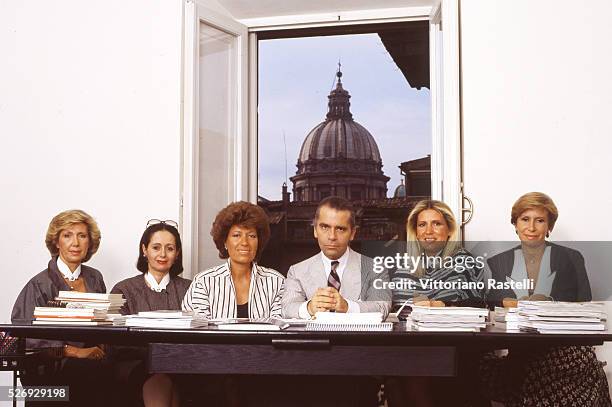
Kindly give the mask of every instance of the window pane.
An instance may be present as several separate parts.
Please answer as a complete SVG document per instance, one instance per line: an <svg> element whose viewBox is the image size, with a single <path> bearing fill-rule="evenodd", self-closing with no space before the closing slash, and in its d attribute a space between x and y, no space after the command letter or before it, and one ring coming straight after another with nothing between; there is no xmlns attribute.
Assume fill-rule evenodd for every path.
<svg viewBox="0 0 612 407"><path fill-rule="evenodd" d="M259 46L258 143L258 203L270 214L272 238L259 263L286 272L289 265L300 261L318 251L311 224L317 204L320 200L333 195L343 197L353 202L361 216L360 228L352 247L358 250L361 243L367 240L404 240L406 217L415 202L431 195L430 179L431 123L429 85L429 26L427 22L412 22L399 27L377 28L375 32L360 34L319 36L260 40Z"/></svg>
<svg viewBox="0 0 612 407"><path fill-rule="evenodd" d="M218 210L226 206L233 198L234 183L233 164L234 129L232 125L235 113L231 103L235 98L235 81L233 77L235 58L235 48L236 38L228 33L202 23L200 27L199 52L199 158L198 213L198 262L196 272L219 262L217 253L214 249L209 236L211 225Z"/></svg>

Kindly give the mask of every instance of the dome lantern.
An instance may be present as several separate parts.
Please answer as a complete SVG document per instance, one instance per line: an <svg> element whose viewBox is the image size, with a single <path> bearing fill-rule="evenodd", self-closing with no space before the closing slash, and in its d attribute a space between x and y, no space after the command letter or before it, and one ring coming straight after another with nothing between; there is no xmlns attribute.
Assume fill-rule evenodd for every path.
<svg viewBox="0 0 612 407"><path fill-rule="evenodd" d="M329 99L328 106L328 112L326 116L327 120L335 120L337 119L352 120L352 115L350 111L350 101L349 103L350 96L348 91L344 90L341 81L342 74L340 66L336 75L337 77L336 88L329 93L328 98Z"/></svg>

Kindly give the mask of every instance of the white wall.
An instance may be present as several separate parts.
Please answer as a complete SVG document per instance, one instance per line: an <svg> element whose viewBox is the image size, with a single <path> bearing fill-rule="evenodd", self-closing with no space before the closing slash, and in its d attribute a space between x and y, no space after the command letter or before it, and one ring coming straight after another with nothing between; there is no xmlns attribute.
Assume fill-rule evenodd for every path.
<svg viewBox="0 0 612 407"><path fill-rule="evenodd" d="M3 0L0 4L0 130L2 156L0 160L0 227L5 232L0 241L0 256L4 264L0 289L0 320L8 322L14 299L27 280L47 266L49 255L43 241L51 216L65 209L81 208L96 218L102 232L102 241L98 254L88 263L102 271L109 289L118 281L134 274L138 242L148 218L175 219L179 218L181 88L182 0L29 1ZM1 374L0 385L9 384L9 374Z"/></svg>
<svg viewBox="0 0 612 407"><path fill-rule="evenodd" d="M515 240L514 230L508 221L512 203L523 193L533 190L547 192L555 201L561 213L552 237L556 240L612 240L612 231L592 209L612 208L612 190L609 186L612 161L609 157L612 146L612 54L610 50L612 3L606 0L594 0L584 4L566 0L463 0L461 4L461 39L463 104L464 176L466 193L473 199L476 210L474 218L467 228L467 239L500 239Z"/></svg>
<svg viewBox="0 0 612 407"><path fill-rule="evenodd" d="M465 193L473 200L475 207L474 218L466 228L466 239L471 240L517 240L510 222L510 209L514 201L525 192L541 191L551 195L559 209L560 215L551 240L612 240L612 229L607 225L608 213L612 205L612 190L610 186L612 139L612 56L610 52L612 5L608 0L594 0L584 3L566 0L462 0L461 8L462 91ZM602 285L612 286L609 252L608 261L588 266L594 292ZM612 346L608 343L600 354L600 359L612 360Z"/></svg>

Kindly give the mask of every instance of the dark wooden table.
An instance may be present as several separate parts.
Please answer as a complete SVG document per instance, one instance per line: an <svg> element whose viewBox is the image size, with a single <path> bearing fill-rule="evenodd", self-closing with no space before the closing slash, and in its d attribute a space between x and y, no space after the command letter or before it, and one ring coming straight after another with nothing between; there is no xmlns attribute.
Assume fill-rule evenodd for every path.
<svg viewBox="0 0 612 407"><path fill-rule="evenodd" d="M297 327L282 331L226 331L215 329L152 329L148 328L51 326L0 324L0 331L8 331L14 336L42 339L51 339L148 346L151 372L209 374L346 375L418 376L453 376L457 374L459 355L495 349L544 347L567 345L583 345L596 346L612 340L612 333L580 334L567 334L509 333L499 328L491 327L477 333L451 332L409 332L401 322L391 332L309 332Z"/></svg>

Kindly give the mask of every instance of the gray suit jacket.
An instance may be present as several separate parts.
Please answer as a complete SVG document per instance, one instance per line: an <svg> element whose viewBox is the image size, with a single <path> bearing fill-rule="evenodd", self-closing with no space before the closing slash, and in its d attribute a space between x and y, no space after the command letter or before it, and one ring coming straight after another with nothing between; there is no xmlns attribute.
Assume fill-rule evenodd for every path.
<svg viewBox="0 0 612 407"><path fill-rule="evenodd" d="M373 263L371 258L362 255L350 249L348 262L342 276L340 294L345 298L357 302L361 312L381 312L385 319L389 311L391 304L391 290L374 288L374 280L379 279L383 281L390 281L387 272L378 274L373 271ZM285 318L298 318L301 304L313 297L318 288L327 287L327 278L320 252L314 256L290 267L285 282L285 291L282 298L282 313Z"/></svg>

